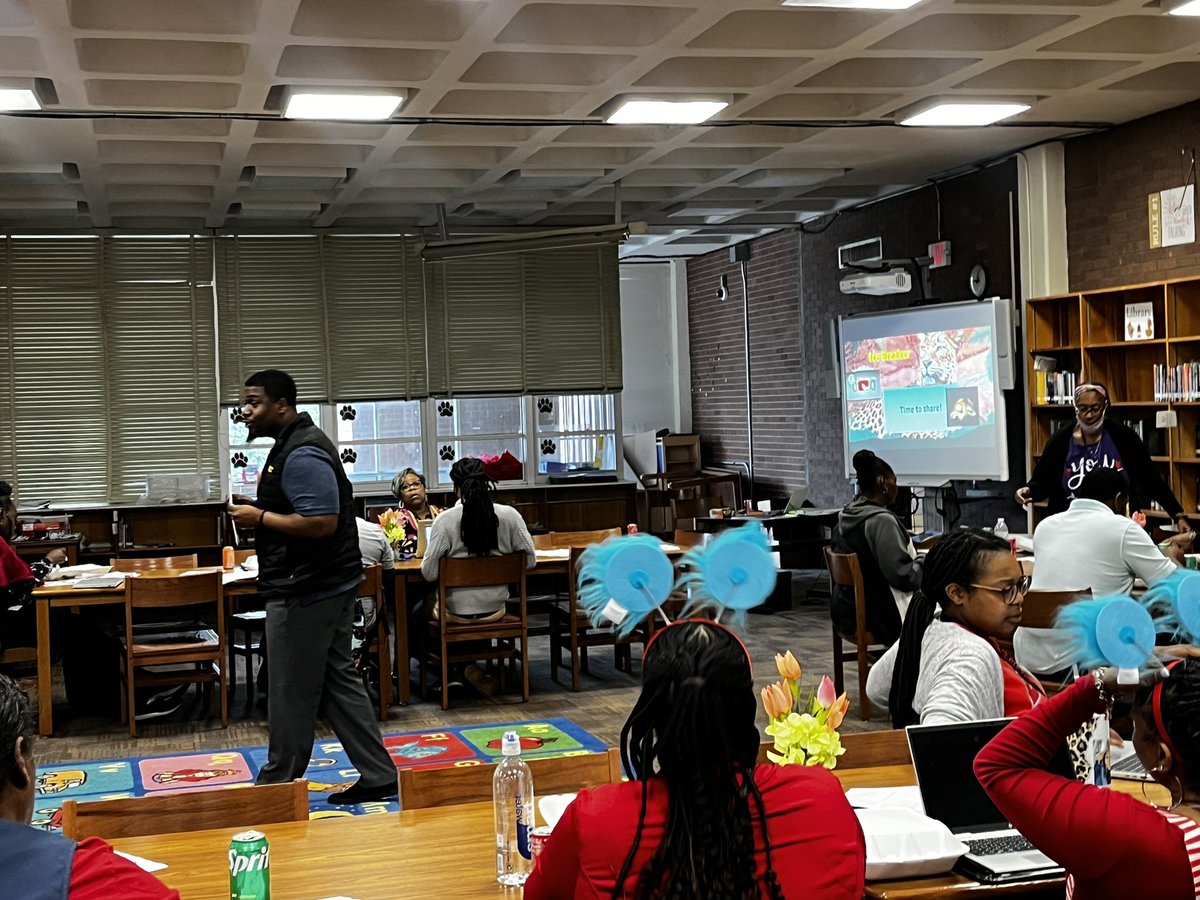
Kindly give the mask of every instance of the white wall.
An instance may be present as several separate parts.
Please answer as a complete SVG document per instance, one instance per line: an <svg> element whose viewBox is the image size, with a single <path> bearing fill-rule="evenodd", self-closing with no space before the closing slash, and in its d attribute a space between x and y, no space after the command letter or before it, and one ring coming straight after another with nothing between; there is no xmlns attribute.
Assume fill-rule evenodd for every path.
<svg viewBox="0 0 1200 900"><path fill-rule="evenodd" d="M685 269L682 262L665 261L661 263L627 263L620 266L623 368L622 417L624 434L669 428L674 432L686 432L691 430L691 403Z"/></svg>

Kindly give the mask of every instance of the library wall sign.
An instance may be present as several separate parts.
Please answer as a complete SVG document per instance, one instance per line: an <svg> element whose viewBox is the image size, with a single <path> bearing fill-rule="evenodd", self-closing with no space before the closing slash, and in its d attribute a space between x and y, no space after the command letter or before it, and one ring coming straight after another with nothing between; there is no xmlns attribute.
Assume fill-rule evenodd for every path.
<svg viewBox="0 0 1200 900"><path fill-rule="evenodd" d="M1182 187L1170 189L1148 195L1148 210L1149 244L1152 249L1192 243L1196 240L1195 217L1195 185L1187 185Z"/></svg>

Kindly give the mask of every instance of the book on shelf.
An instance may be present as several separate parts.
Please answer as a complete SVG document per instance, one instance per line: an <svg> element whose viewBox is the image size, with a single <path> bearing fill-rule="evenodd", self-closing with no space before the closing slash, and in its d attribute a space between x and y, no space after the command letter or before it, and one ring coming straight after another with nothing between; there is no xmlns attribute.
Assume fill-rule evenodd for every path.
<svg viewBox="0 0 1200 900"><path fill-rule="evenodd" d="M1154 402L1200 402L1200 363L1193 361L1170 366L1163 364L1155 364L1153 373L1154 393Z"/></svg>
<svg viewBox="0 0 1200 900"><path fill-rule="evenodd" d="M1078 376L1070 372L1052 372L1034 371L1035 404L1042 405L1069 404L1074 403L1074 391Z"/></svg>

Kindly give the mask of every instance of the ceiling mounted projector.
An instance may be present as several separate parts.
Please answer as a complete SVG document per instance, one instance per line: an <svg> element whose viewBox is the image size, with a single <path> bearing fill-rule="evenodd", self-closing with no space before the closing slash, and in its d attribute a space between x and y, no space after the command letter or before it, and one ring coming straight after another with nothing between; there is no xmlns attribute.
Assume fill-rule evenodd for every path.
<svg viewBox="0 0 1200 900"><path fill-rule="evenodd" d="M868 272L857 272L844 276L839 283L840 291L844 294L864 294L876 296L908 293L912 286L910 274L904 268L893 268L886 271Z"/></svg>

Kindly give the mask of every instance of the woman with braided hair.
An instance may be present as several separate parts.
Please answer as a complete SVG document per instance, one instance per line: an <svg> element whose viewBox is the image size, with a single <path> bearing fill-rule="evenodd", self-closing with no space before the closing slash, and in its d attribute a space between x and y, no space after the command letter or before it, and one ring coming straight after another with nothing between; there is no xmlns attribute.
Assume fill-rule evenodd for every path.
<svg viewBox="0 0 1200 900"><path fill-rule="evenodd" d="M1117 684L1115 670L1098 670L1006 727L976 756L975 769L979 781L1009 822L1039 849L1062 865L1068 873L1067 896L1073 900L1121 900L1152 896L1161 900L1189 900L1200 897L1200 658L1200 649L1171 648L1190 657L1169 663L1167 677L1150 686L1126 688ZM1137 755L1154 780L1171 791L1170 807L1157 807L1115 790L1082 784L1046 771L1047 765L1069 735L1112 706L1114 692L1133 690L1133 742Z"/></svg>
<svg viewBox="0 0 1200 900"><path fill-rule="evenodd" d="M857 900L863 893L865 850L862 832L835 775L820 767L756 765L760 736L755 724L756 703L749 657L743 644L728 628L706 620L685 620L661 629L644 650L642 692L621 733L622 762L633 781L581 791L558 822L524 889L526 900L565 900L569 898L679 898L683 900Z"/></svg>
<svg viewBox="0 0 1200 900"><path fill-rule="evenodd" d="M1030 584L1006 541L988 533L961 530L946 537L929 551L923 568L921 586L909 605L899 640L870 669L866 689L872 702L888 707L894 729L916 723L939 724L1020 715L1032 709L1045 696L1040 684L998 641L1010 640L1021 620L1023 598Z"/></svg>

